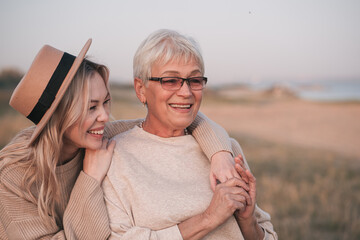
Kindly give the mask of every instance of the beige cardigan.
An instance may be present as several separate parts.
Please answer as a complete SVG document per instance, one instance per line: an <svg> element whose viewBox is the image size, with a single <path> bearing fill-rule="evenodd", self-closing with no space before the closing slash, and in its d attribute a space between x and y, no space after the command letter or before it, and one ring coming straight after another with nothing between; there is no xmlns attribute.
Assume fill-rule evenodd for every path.
<svg viewBox="0 0 360 240"><path fill-rule="evenodd" d="M108 211L112 233L110 239L125 239L153 240L183 239L177 225L187 219L203 212L208 207L213 195L209 181L210 164L202 150L194 138L190 135L177 137L163 138L149 133L136 126L134 128L115 137L117 143L110 168L102 186L104 191L105 200ZM203 238L214 240L219 239L224 240L243 239L240 229L233 215L223 224ZM271 223L269 215L256 206L256 217L259 224L265 231L265 239L278 239ZM236 154L242 153L240 146L237 142L233 140L233 149Z"/></svg>
<svg viewBox="0 0 360 240"><path fill-rule="evenodd" d="M37 203L31 201L29 197L22 197L21 180L25 170L14 165L8 166L4 169L0 169L0 239L4 240L9 239L105 239L109 236L110 232L106 210L103 197L103 192L98 182L86 174L82 170L82 165L83 153L81 153L65 165L59 166L56 170L58 179L60 179L60 184L59 188L61 192L63 207L56 206L57 218L63 221L54 221L49 217L50 227L43 224L39 217L37 210ZM199 114L194 122L189 129L210 158L216 152L222 150L230 151L231 149L227 134L221 127L210 121L204 115ZM127 130L139 123L142 119L134 120L118 121L109 123L105 131L106 136L111 137Z"/></svg>

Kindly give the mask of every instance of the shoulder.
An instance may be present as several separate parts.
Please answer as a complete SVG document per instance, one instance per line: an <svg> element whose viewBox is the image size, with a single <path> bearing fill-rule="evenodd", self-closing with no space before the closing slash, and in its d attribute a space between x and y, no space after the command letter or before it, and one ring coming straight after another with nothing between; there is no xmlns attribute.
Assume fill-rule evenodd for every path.
<svg viewBox="0 0 360 240"><path fill-rule="evenodd" d="M138 128L134 126L134 128L116 135L111 139L116 142L116 146L115 146L113 155L112 159L112 163L124 159L119 155L123 155L129 152L134 151L138 148L137 139L138 135L137 132Z"/></svg>
<svg viewBox="0 0 360 240"><path fill-rule="evenodd" d="M127 140L133 136L134 135L135 127L132 128L126 131L120 133L114 136L112 139L116 141L117 143L123 141Z"/></svg>

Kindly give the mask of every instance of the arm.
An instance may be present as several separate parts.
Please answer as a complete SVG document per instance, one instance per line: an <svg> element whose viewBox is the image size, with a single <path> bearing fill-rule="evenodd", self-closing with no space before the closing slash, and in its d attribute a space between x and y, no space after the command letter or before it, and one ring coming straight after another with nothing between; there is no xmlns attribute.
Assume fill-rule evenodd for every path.
<svg viewBox="0 0 360 240"><path fill-rule="evenodd" d="M278 239L277 235L273 228L271 221L270 215L259 208L256 204L256 180L252 174L251 174L249 166L246 160L242 150L238 142L232 139L232 144L235 155L241 155L243 164L240 162L240 158L236 160L237 164L236 168L241 170L242 169L246 169L246 173L240 173L241 176L248 175L244 178L248 178L245 181L249 183L250 190L249 193L251 200L251 204L245 208L245 211L240 211L236 212L235 216L238 222L240 228L245 239ZM238 167L241 165L241 168Z"/></svg>
<svg viewBox="0 0 360 240"><path fill-rule="evenodd" d="M45 225L40 218L37 208L37 204L31 201L27 196L22 197L18 195L22 191L15 182L19 181L12 181L14 176L6 174L1 176L0 191L0 239L53 239L66 239L64 231L57 225L55 220L51 217L48 218L48 225Z"/></svg>
<svg viewBox="0 0 360 240"><path fill-rule="evenodd" d="M216 181L224 182L234 177L240 178L234 166L233 156L233 151L231 146L231 142L230 138L225 130L220 126L208 118L203 114L199 112L196 118L193 122L188 129L192 132L192 134L197 141L204 152L210 160L211 162L210 181L213 192L215 189Z"/></svg>
<svg viewBox="0 0 360 240"><path fill-rule="evenodd" d="M131 119L129 120L120 120L108 122L104 130L104 136L110 139L111 138L121 133L133 128L136 124L137 125L143 121L145 119Z"/></svg>
<svg viewBox="0 0 360 240"><path fill-rule="evenodd" d="M106 239L110 234L109 221L104 201L104 196L99 182L92 177L81 171L72 191L68 204L64 213L63 222L65 234L67 239Z"/></svg>
<svg viewBox="0 0 360 240"><path fill-rule="evenodd" d="M213 155L218 152L223 151L231 153L233 155L230 138L225 130L220 126L208 118L199 111L194 121L188 128L188 129L199 143L205 153L209 159L212 159ZM136 125L142 122L145 119L132 119L128 120L119 120L108 122L105 129L104 135L109 139L120 133L124 132L132 128Z"/></svg>
<svg viewBox="0 0 360 240"><path fill-rule="evenodd" d="M231 146L231 142L229 136L225 130L220 126L208 118L199 111L194 121L188 128L188 129L192 134L199 144L209 159L212 159L213 155L218 152L223 151L230 152L233 156L233 152Z"/></svg>
<svg viewBox="0 0 360 240"><path fill-rule="evenodd" d="M14 168L9 171L2 171L1 175L0 194L0 239L91 239L94 237L97 239L105 239L110 233L107 214L100 185L96 180L82 172L78 177L65 210L63 220L63 224L59 224L54 218L49 216L46 220L47 224L43 222L38 213L38 206L36 200L32 200L21 188L21 177L24 173L18 168Z"/></svg>
<svg viewBox="0 0 360 240"><path fill-rule="evenodd" d="M103 192L100 186L109 168L115 145L115 140L108 143L108 139L104 139L101 148L96 150L86 149L83 164L83 170L80 174L73 188L63 219L64 227L67 238L72 239L106 239L110 234L109 222L103 197ZM84 215L87 218L84 220Z"/></svg>

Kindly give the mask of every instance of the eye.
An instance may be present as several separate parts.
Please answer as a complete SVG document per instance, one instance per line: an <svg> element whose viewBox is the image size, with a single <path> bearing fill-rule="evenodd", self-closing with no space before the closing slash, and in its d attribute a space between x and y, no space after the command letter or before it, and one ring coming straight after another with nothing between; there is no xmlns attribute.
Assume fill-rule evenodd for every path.
<svg viewBox="0 0 360 240"><path fill-rule="evenodd" d="M199 84L202 83L203 79L201 78L196 77L194 78L190 78L190 82L195 84Z"/></svg>
<svg viewBox="0 0 360 240"><path fill-rule="evenodd" d="M164 77L162 81L163 83L168 84L176 84L179 80L178 78L170 77Z"/></svg>
<svg viewBox="0 0 360 240"><path fill-rule="evenodd" d="M88 109L91 111L95 110L96 108L96 106L92 106Z"/></svg>
<svg viewBox="0 0 360 240"><path fill-rule="evenodd" d="M104 105L109 104L111 100L110 98L104 101Z"/></svg>

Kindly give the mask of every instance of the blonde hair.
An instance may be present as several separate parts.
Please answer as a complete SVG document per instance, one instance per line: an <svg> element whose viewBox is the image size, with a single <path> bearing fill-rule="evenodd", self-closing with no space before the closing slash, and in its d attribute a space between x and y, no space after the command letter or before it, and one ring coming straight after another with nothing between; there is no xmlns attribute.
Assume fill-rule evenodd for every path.
<svg viewBox="0 0 360 240"><path fill-rule="evenodd" d="M60 154L63 146L63 139L65 131L70 127L76 123L82 124L85 119L89 105L89 80L94 73L98 72L107 86L109 74L107 67L97 64L85 59L80 66L71 83L54 113L47 123L38 137L31 146L28 146L29 140L35 128L31 127L23 130L14 137L11 142L0 151L0 172L4 170L8 165L25 168L26 170L22 180L23 196L29 196L31 201L37 204L39 214L44 223L49 224L46 220L48 216L56 217L55 207L58 203L60 207L63 203L59 202L59 197L58 180L56 174L56 168L59 163ZM35 186L38 197L32 191Z"/></svg>

